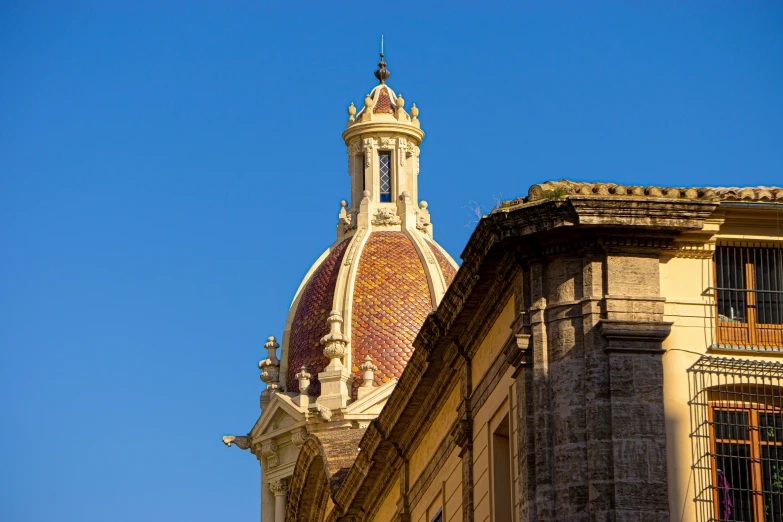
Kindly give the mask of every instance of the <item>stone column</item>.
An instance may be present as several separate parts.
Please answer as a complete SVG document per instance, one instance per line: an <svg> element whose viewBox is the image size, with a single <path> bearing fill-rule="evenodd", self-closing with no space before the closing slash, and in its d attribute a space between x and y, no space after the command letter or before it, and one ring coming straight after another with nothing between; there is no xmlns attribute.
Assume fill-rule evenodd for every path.
<svg viewBox="0 0 783 522"><path fill-rule="evenodd" d="M288 481L287 477L282 479L274 480L269 483L269 487L274 495L275 502L274 509L274 522L285 522L285 513L287 501Z"/></svg>

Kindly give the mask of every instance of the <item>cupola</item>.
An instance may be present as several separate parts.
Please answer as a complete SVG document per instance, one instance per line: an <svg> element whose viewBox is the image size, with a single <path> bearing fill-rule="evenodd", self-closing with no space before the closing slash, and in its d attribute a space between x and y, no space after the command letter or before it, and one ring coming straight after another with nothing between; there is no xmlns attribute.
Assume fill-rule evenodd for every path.
<svg viewBox="0 0 783 522"><path fill-rule="evenodd" d="M406 112L406 100L388 85L390 74L382 54L375 76L379 83L363 98L359 112L353 102L348 108L347 127L342 136L346 146L351 197L341 202L338 218L336 240L313 265L300 286L290 309L282 341L280 388L288 392L299 392L297 375L304 367L312 377L307 392L318 403L330 408L340 408L368 392L368 368L374 368L372 386L379 387L399 377L412 353L412 343L427 315L435 309L456 272L457 264L435 241L427 202L418 200L418 185L420 145L424 136L415 104Z"/></svg>

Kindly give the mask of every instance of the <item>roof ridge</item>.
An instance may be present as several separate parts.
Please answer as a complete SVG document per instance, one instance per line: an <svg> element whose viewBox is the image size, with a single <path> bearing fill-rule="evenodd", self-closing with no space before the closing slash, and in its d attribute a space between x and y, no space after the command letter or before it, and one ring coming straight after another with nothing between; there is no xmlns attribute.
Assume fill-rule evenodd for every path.
<svg viewBox="0 0 783 522"><path fill-rule="evenodd" d="M502 208L507 208L519 205L543 200L567 198L572 196L619 197L635 197L681 199L710 201L783 202L783 188L774 186L720 187L673 187L654 185L624 185L612 182L579 182L562 179L558 181L547 181L531 185L527 197L522 197L503 203Z"/></svg>

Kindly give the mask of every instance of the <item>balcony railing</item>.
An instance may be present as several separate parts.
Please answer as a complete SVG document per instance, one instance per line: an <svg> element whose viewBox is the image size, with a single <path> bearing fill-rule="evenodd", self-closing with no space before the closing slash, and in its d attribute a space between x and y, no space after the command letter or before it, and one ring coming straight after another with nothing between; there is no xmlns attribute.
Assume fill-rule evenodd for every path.
<svg viewBox="0 0 783 522"><path fill-rule="evenodd" d="M698 522L738 521L755 522L783 521L783 363L703 356L688 371L690 402L691 435L695 508Z"/></svg>

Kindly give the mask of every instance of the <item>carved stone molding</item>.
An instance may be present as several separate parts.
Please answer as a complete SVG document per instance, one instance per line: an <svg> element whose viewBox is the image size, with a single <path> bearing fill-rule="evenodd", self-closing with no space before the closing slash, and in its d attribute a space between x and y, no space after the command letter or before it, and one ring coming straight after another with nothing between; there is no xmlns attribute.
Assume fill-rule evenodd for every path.
<svg viewBox="0 0 783 522"><path fill-rule="evenodd" d="M530 348L532 347L532 337L530 334L520 333L518 334L511 334L504 345L503 352L509 365L515 368L519 368L523 363L525 356Z"/></svg>
<svg viewBox="0 0 783 522"><path fill-rule="evenodd" d="M278 447L275 443L271 441L267 441L261 446L260 451L261 455L266 458L268 468L273 468L277 466L279 462L277 453Z"/></svg>
<svg viewBox="0 0 783 522"><path fill-rule="evenodd" d="M366 228L361 228L356 232L351 240L350 246L348 251L345 257L344 265L349 266L351 263L355 255L359 245L363 237L366 232Z"/></svg>
<svg viewBox="0 0 783 522"><path fill-rule="evenodd" d="M365 168L369 168L372 163L372 153L373 149L377 146L376 141L372 138L365 138L362 143L362 150L364 151L365 159Z"/></svg>
<svg viewBox="0 0 783 522"><path fill-rule="evenodd" d="M615 320L603 319L599 322L601 334L608 340L606 352L631 353L662 353L661 343L667 338L671 331L672 322L652 321Z"/></svg>
<svg viewBox="0 0 783 522"><path fill-rule="evenodd" d="M393 209L387 208L379 208L373 218L371 222L375 226L390 226L397 225L401 224L402 220L396 213Z"/></svg>
<svg viewBox="0 0 783 522"><path fill-rule="evenodd" d="M323 422L328 422L331 420L332 412L330 409L318 403L312 404L310 408L315 410L319 417Z"/></svg>
<svg viewBox="0 0 783 522"><path fill-rule="evenodd" d="M276 496L285 495L288 490L288 478L281 478L283 479L274 480L269 482L269 487L271 492Z"/></svg>
<svg viewBox="0 0 783 522"><path fill-rule="evenodd" d="M296 431L291 434L291 441L295 446L300 447L305 443L308 433L303 430L299 430L301 431Z"/></svg>
<svg viewBox="0 0 783 522"><path fill-rule="evenodd" d="M460 455L461 456L467 448L472 446L473 428L473 422L471 418L467 418L465 419L459 419L455 424L451 431L451 435L454 439L454 443L461 448Z"/></svg>
<svg viewBox="0 0 783 522"><path fill-rule="evenodd" d="M715 243L695 242L685 242L675 241L672 250L667 253L679 258L704 259L712 259L715 248Z"/></svg>

